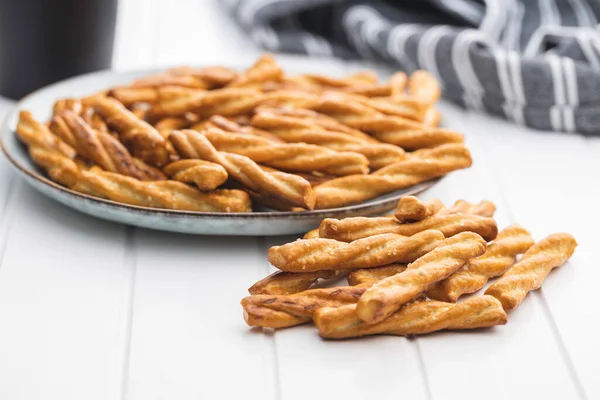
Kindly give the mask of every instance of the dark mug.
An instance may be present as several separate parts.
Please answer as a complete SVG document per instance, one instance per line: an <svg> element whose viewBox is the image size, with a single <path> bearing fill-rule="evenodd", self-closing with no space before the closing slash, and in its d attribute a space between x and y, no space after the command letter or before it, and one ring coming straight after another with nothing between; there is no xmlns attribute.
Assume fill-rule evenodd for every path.
<svg viewBox="0 0 600 400"><path fill-rule="evenodd" d="M83 73L110 68L112 61L113 46L117 9L117 0L0 0L0 95L14 99L18 99L36 89L60 80Z"/></svg>

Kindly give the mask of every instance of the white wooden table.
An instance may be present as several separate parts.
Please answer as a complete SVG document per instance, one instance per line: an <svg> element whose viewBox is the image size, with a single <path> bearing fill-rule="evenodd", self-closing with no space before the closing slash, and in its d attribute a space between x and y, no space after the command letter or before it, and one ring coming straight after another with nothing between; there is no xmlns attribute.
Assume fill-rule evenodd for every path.
<svg viewBox="0 0 600 400"><path fill-rule="evenodd" d="M474 160L473 168L453 174L424 195L450 203L461 197L473 201L489 198L498 205L497 219L501 227L518 220L538 238L559 230L574 233L580 245L570 263L552 273L541 290L530 295L505 326L483 331L434 334L417 338L383 337L337 342L320 340L312 327L304 326L268 334L248 329L243 320L239 303L248 286L271 271L264 254L269 246L291 238L229 238L178 235L127 227L90 218L55 203L25 185L0 157L0 400L22 400L281 399L526 399L600 399L600 318L598 249L600 160L600 138L532 131L443 104L444 124L465 132ZM250 63L259 53L208 0L155 1L131 0L121 4L115 60L116 70L179 64ZM327 62L323 68L338 71L357 67ZM0 100L0 111L5 112L11 104Z"/></svg>

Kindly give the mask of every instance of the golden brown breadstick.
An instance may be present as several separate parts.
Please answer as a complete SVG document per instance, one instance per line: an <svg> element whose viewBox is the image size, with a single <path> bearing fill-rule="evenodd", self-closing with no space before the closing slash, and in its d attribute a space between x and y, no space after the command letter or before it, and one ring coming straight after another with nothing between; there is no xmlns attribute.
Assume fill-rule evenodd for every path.
<svg viewBox="0 0 600 400"><path fill-rule="evenodd" d="M194 130L172 131L170 141L181 156L185 158L200 159L213 162L224 167L228 175L254 191L270 195L283 201L287 201L291 205L313 210L315 202L315 194L309 182L298 176L281 172L266 172L249 158L235 154L217 151L211 144L205 136Z"/></svg>
<svg viewBox="0 0 600 400"><path fill-rule="evenodd" d="M191 76L202 81L205 86L209 89L213 89L225 86L239 75L237 72L225 67L219 66L213 66L200 68L185 66L181 66L179 67L172 68L167 71L168 74L176 76L187 75Z"/></svg>
<svg viewBox="0 0 600 400"><path fill-rule="evenodd" d="M79 115L82 113L83 109L82 103L79 99L71 98L63 98L58 100L54 103L53 110L53 115L57 115L66 110L70 110L74 112Z"/></svg>
<svg viewBox="0 0 600 400"><path fill-rule="evenodd" d="M470 214L447 214L439 213L413 223L400 223L395 218L383 217L356 217L341 219L324 219L321 223L319 230L319 237L332 239L347 242L374 235L386 233L394 233L407 236L429 229L435 229L440 231L447 237L466 231L472 231L482 236L487 241L493 240L496 236L498 230L496 222L493 218L488 218Z"/></svg>
<svg viewBox="0 0 600 400"><path fill-rule="evenodd" d="M436 301L418 301L406 305L383 321L374 324L370 324L363 321L356 315L356 305L352 304L336 308L321 308L314 313L313 320L322 338L339 339L378 334L398 335L399 336L430 333L441 330L458 330L482 328L506 324L507 316L499 301L491 296L476 296L468 299L461 303L448 303Z"/></svg>
<svg viewBox="0 0 600 400"><path fill-rule="evenodd" d="M271 54L263 54L251 67L231 81L227 86L231 88L238 87L248 88L249 87L262 89L263 85L267 82L272 81L279 81L284 75L283 71Z"/></svg>
<svg viewBox="0 0 600 400"><path fill-rule="evenodd" d="M440 123L441 119L441 114L439 110L437 108L433 107L429 107L424 113L423 120L423 124L428 127L438 127Z"/></svg>
<svg viewBox="0 0 600 400"><path fill-rule="evenodd" d="M392 276L405 270L407 266L404 264L391 264L389 265L380 267L364 269L358 269L349 273L347 278L350 286L360 285L373 284L386 278Z"/></svg>
<svg viewBox="0 0 600 400"><path fill-rule="evenodd" d="M220 151L246 156L256 162L287 171L301 171L305 172L318 171L333 175L367 174L369 161L363 155L352 152L335 152L324 147L301 143L275 143L267 139L256 136L228 132L215 128L208 128L203 133L215 148Z"/></svg>
<svg viewBox="0 0 600 400"><path fill-rule="evenodd" d="M520 226L515 224L503 229L482 256L469 260L466 265L447 278L431 287L427 292L428 297L437 300L451 302L456 302L461 295L467 293L473 293L481 289L490 278L502 275L515 263L517 255L525 253L534 243L533 239L530 233Z"/></svg>
<svg viewBox="0 0 600 400"><path fill-rule="evenodd" d="M322 270L360 268L372 268L398 262L411 262L435 248L443 239L443 234L435 230L428 230L409 237L393 234L385 234L373 236L348 243L339 242L335 240L318 238L300 240L280 246L274 246L269 249L267 257L270 263L283 271L296 272L308 272Z"/></svg>
<svg viewBox="0 0 600 400"><path fill-rule="evenodd" d="M403 272L382 280L371 287L366 291L358 302L356 311L359 318L368 323L375 323L380 322L397 310L404 304L421 294L434 284L446 278L463 266L468 260L483 254L486 248L486 242L478 235L472 232L462 232L445 240L430 252L424 255L408 266L407 270Z"/></svg>
<svg viewBox="0 0 600 400"><path fill-rule="evenodd" d="M455 170L469 167L472 161L469 151L461 144L448 144L429 150L423 151L418 155L382 168L368 175L353 175L331 180L320 185L315 188L317 195L317 209L334 208L357 203L371 199L390 192L411 186L443 175Z"/></svg>
<svg viewBox="0 0 600 400"><path fill-rule="evenodd" d="M400 199L394 215L397 220L401 222L415 222L431 216L444 207L443 203L438 199L433 199L423 202L414 196L402 196Z"/></svg>
<svg viewBox="0 0 600 400"><path fill-rule="evenodd" d="M204 193L183 183L174 181L159 181L147 182L109 172L95 170L93 171L81 171L79 180L73 189L93 196L106 198L117 202L146 207L205 212L243 212L252 211L249 196L245 192L237 190L220 190L208 193Z"/></svg>
<svg viewBox="0 0 600 400"><path fill-rule="evenodd" d="M156 129L144 121L138 118L115 99L106 97L96 97L91 102L93 108L100 116L104 118L108 125L117 130L122 141L125 145L133 148L133 155L142 159L152 165L161 167L168 163L169 159L169 153L166 145L166 141Z"/></svg>
<svg viewBox="0 0 600 400"><path fill-rule="evenodd" d="M303 239L308 239L319 238L319 228L316 228L306 233L303 237Z"/></svg>
<svg viewBox="0 0 600 400"><path fill-rule="evenodd" d="M164 172L171 178L179 182L195 184L200 190L205 191L214 190L221 185L227 180L228 175L225 169L221 165L207 161L201 160L186 159L173 162L164 167Z"/></svg>
<svg viewBox="0 0 600 400"><path fill-rule="evenodd" d="M506 311L518 307L530 291L539 289L545 279L553 269L562 266L572 255L577 245L575 238L567 233L556 233L547 237L533 245L512 268L486 290L485 294L498 298Z"/></svg>
<svg viewBox="0 0 600 400"><path fill-rule="evenodd" d="M257 136L264 138L277 143L284 143L286 142L270 132L251 126L242 126L234 121L218 115L215 115L207 120L192 126L191 129L201 131L205 131L207 128L212 127L218 128L224 131Z"/></svg>
<svg viewBox="0 0 600 400"><path fill-rule="evenodd" d="M253 118L257 125L264 127L288 143L307 143L322 146L340 152L353 152L362 154L368 159L370 168L375 170L406 158L404 150L396 146L382 143L372 143L364 139L349 135L344 132L330 130L320 127L315 127L311 121L301 118L282 115L263 109L256 114Z"/></svg>
<svg viewBox="0 0 600 400"><path fill-rule="evenodd" d="M477 204L471 204L464 200L457 200L454 205L450 207L449 212L454 213L461 213L479 215L485 217L493 217L496 209L494 203L490 201L484 200Z"/></svg>
<svg viewBox="0 0 600 400"><path fill-rule="evenodd" d="M54 117L51 122L50 129L75 148L79 155L92 161L97 164L103 169L110 172L114 172L142 180L163 180L167 178L162 173L145 164L139 159L137 163L129 152L116 138L105 132L93 129L80 117L72 111L66 110ZM144 167L138 169L138 164Z"/></svg>
<svg viewBox="0 0 600 400"><path fill-rule="evenodd" d="M343 305L356 303L364 291L365 287L347 286L312 289L289 295L253 295L242 299L241 304L244 309L244 319L248 325L275 328L283 328L302 324L310 321L315 311L323 307L338 307Z"/></svg>
<svg viewBox="0 0 600 400"><path fill-rule="evenodd" d="M47 173L50 179L66 187L71 188L76 184L79 178L79 168L76 162L55 149L51 148L46 148L34 146L29 146L29 153L34 163L44 169Z"/></svg>
<svg viewBox="0 0 600 400"><path fill-rule="evenodd" d="M50 150L55 150L69 159L73 159L75 157L76 153L72 147L56 136L44 125L37 121L29 111L20 111L19 116L19 120L17 126L17 135L22 142L30 148L33 147L37 147Z"/></svg>
<svg viewBox="0 0 600 400"><path fill-rule="evenodd" d="M248 289L249 293L253 295L258 294L280 295L297 293L306 290L320 279L329 280L338 278L346 274L348 270L324 270L320 271L302 273L278 271L260 280Z"/></svg>
<svg viewBox="0 0 600 400"><path fill-rule="evenodd" d="M436 78L430 73L424 70L417 70L411 74L408 80L408 92L411 98L413 98L427 105L431 105L435 103L439 100L441 93L441 88Z"/></svg>

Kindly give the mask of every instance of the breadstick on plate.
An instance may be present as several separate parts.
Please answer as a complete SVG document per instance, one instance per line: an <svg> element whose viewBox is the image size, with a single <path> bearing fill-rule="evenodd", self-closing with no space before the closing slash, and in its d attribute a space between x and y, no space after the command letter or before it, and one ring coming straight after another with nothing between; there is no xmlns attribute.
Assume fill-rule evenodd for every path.
<svg viewBox="0 0 600 400"><path fill-rule="evenodd" d="M567 233L556 233L547 237L533 245L512 268L486 290L485 294L498 298L506 311L518 307L530 291L539 289L552 269L562 266L571 256L575 250L577 243L574 237Z"/></svg>
<svg viewBox="0 0 600 400"><path fill-rule="evenodd" d="M404 264L391 264L389 265L380 267L364 269L357 269L349 273L347 278L348 280L348 284L352 286L361 285L373 284L383 279L404 271L408 267Z"/></svg>
<svg viewBox="0 0 600 400"><path fill-rule="evenodd" d="M387 166L367 175L353 175L342 177L323 183L315 188L317 195L317 209L322 209L340 207L365 201L393 191L408 187L446 174L452 171L469 167L472 162L470 152L461 144L448 144L429 150L423 151L417 156L412 156L402 161Z"/></svg>
<svg viewBox="0 0 600 400"><path fill-rule="evenodd" d="M276 135L264 130L251 126L242 126L238 123L234 121L218 115L216 115L203 122L195 124L190 128L199 131L204 131L210 127L218 128L224 131L229 132L258 136L277 143L285 143L285 141L281 139Z"/></svg>
<svg viewBox="0 0 600 400"><path fill-rule="evenodd" d="M153 126L138 118L115 99L106 97L97 97L90 101L93 108L100 116L104 118L108 125L117 130L124 145L133 147L133 155L140 158L152 165L160 167L168 163L169 159L169 153L166 145L166 141L163 137Z"/></svg>
<svg viewBox="0 0 600 400"><path fill-rule="evenodd" d="M95 171L81 171L79 180L73 189L93 196L106 198L118 202L137 206L168 209L205 212L246 212L251 211L251 203L247 193L237 190L222 190L205 193L183 183L174 181L159 181L151 182L143 181L110 172L94 170Z"/></svg>
<svg viewBox="0 0 600 400"><path fill-rule="evenodd" d="M455 303L462 294L476 292L484 286L490 278L502 275L516 262L516 256L524 253L535 243L530 233L519 225L512 225L499 232L494 242L490 245L482 256L469 260L466 265L444 280L437 283L427 291L427 296L433 299Z"/></svg>
<svg viewBox="0 0 600 400"><path fill-rule="evenodd" d="M16 132L21 141L30 148L33 147L37 147L49 150L55 150L69 159L73 159L75 157L76 153L73 148L51 132L49 128L37 121L29 111L21 111L19 114L19 119Z"/></svg>
<svg viewBox="0 0 600 400"><path fill-rule="evenodd" d="M255 136L229 132L216 128L208 128L203 133L215 148L220 151L246 156L256 162L287 171L295 171L308 172L317 171L333 175L365 174L369 171L367 158L360 154L352 152L337 152L324 147L301 143L275 143L268 139Z"/></svg>
<svg viewBox="0 0 600 400"><path fill-rule="evenodd" d="M354 217L342 219L325 219L321 222L319 230L319 237L333 239L346 242L351 242L358 239L385 233L392 233L409 236L428 229L435 229L441 231L447 238L461 232L471 231L480 235L487 241L493 240L496 236L498 231L497 225L494 219L471 214L445 214L439 213L412 223L401 223L394 218L384 217Z"/></svg>
<svg viewBox="0 0 600 400"><path fill-rule="evenodd" d="M357 305L357 315L364 321L370 323L380 322L397 310L404 304L414 299L434 284L446 278L463 266L468 260L482 255L486 248L486 242L478 235L472 232L463 232L445 240L430 252L424 255L408 266L407 270L403 272L382 280L371 287L364 293Z"/></svg>
<svg viewBox="0 0 600 400"><path fill-rule="evenodd" d="M330 270L358 268L371 268L399 262L411 262L435 248L443 239L443 234L435 230L428 230L409 237L393 234L385 234L373 236L348 243L339 242L335 240L318 238L300 240L280 246L274 246L269 249L267 257L270 263L281 270L291 272L308 272L322 270Z"/></svg>
<svg viewBox="0 0 600 400"><path fill-rule="evenodd" d="M291 205L313 210L315 202L315 194L309 182L298 176L281 172L266 172L252 160L246 157L235 154L217 151L204 135L194 130L173 131L170 136L170 141L181 156L185 158L199 159L216 163L224 167L228 175L254 191L286 201Z"/></svg>
<svg viewBox="0 0 600 400"><path fill-rule="evenodd" d="M408 80L408 85L407 85L409 96L429 106L430 106L438 101L441 95L441 88L439 83L435 77L430 72L423 70L417 70L411 74Z"/></svg>
<svg viewBox="0 0 600 400"><path fill-rule="evenodd" d="M173 162L164 167L164 172L171 178L177 181L190 184L195 184L200 190L205 191L214 190L225 182L228 177L226 170L221 165L207 161L201 160L187 159Z"/></svg>
<svg viewBox="0 0 600 400"><path fill-rule="evenodd" d="M432 199L424 202L413 196L404 196L399 199L398 205L394 214L395 218L400 222L415 222L431 216L444 207L443 203L438 199Z"/></svg>
<svg viewBox="0 0 600 400"><path fill-rule="evenodd" d="M507 316L499 301L491 296L477 296L460 303L448 303L437 301L418 301L407 304L384 320L378 323L370 324L363 321L356 314L357 305L351 304L336 308L320 308L314 314L313 319L321 337L333 339L341 339L368 335L383 334L402 336L407 335L425 334L441 330L458 330L482 328L503 325L507 322Z"/></svg>

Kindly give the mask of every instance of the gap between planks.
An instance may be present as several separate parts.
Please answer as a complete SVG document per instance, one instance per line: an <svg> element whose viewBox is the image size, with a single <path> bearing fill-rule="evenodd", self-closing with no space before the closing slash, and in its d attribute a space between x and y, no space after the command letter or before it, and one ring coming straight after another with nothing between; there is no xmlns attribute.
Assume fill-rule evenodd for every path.
<svg viewBox="0 0 600 400"><path fill-rule="evenodd" d="M137 272L136 247L136 237L137 229L129 226L125 228L125 244L124 263L125 267L129 269L129 284L127 288L126 300L127 298L123 350L123 356L121 376L121 389L120 396L121 400L126 400L128 395L130 366L132 333L133 325L134 307L135 285Z"/></svg>

